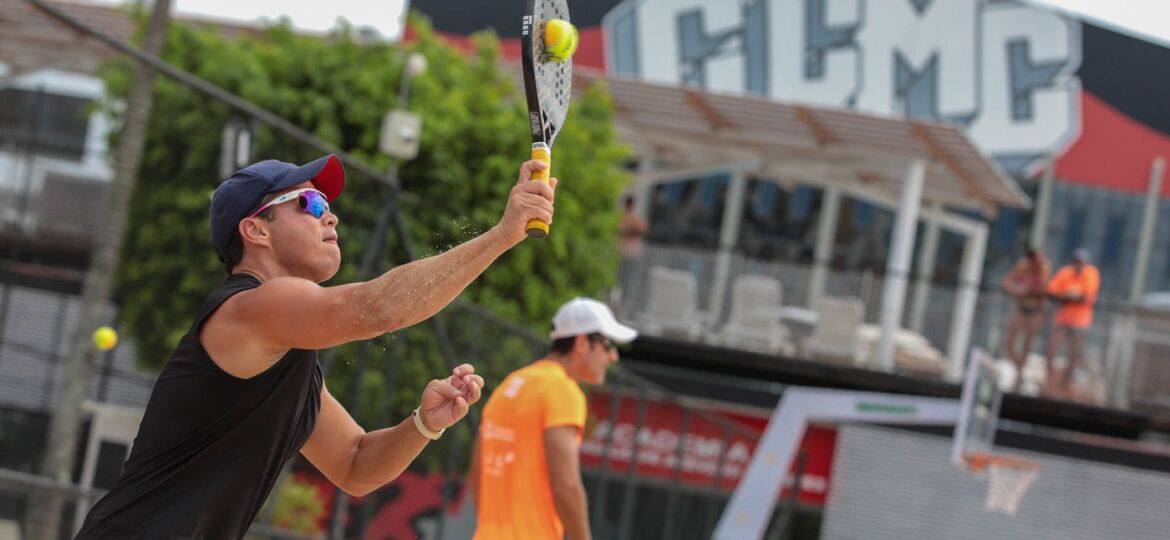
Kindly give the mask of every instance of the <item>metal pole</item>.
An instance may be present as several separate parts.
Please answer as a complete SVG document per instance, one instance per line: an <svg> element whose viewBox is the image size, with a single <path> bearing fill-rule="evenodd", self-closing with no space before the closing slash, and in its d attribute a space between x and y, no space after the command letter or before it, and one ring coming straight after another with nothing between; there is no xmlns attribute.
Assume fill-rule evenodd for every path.
<svg viewBox="0 0 1170 540"><path fill-rule="evenodd" d="M654 190L654 186L645 178L654 170L654 162L652 158L644 158L639 161L637 169L639 177L635 180L633 189L634 205L634 209L638 216L648 221L651 218L650 213L652 206L652 197Z"/></svg>
<svg viewBox="0 0 1170 540"><path fill-rule="evenodd" d="M1165 168L1165 159L1161 156L1157 156L1152 162L1148 189L1144 207L1139 239L1130 291L1130 301L1135 304L1139 303L1145 293L1147 275L1153 240L1155 234L1162 188L1163 176Z"/></svg>
<svg viewBox="0 0 1170 540"><path fill-rule="evenodd" d="M800 484L803 476L808 456L806 451L800 451L797 456L792 486L783 512L777 521L777 525L773 530L773 534L769 537L774 540L789 540L792 536L792 530L794 526L799 505Z"/></svg>
<svg viewBox="0 0 1170 540"><path fill-rule="evenodd" d="M909 320L909 328L915 332L922 333L934 272L940 234L940 223L931 215L945 211L940 202L932 201L928 206L931 211L924 213L923 217L926 223L922 247L919 258L913 298Z"/></svg>
<svg viewBox="0 0 1170 540"><path fill-rule="evenodd" d="M684 408L681 424L670 486L670 491L665 513L666 519L666 528L662 538L674 538L674 526L677 520L670 516L674 516L677 503L677 498L683 464L686 455L685 449L689 432L692 413L691 408Z"/></svg>
<svg viewBox="0 0 1170 540"><path fill-rule="evenodd" d="M365 281L372 278L378 269L379 262L383 259L388 230L395 213L397 213L396 194L400 182L398 176L398 160L392 158L384 179L386 186L386 197L381 209L377 223L367 242L357 276L357 281ZM360 406L362 380L366 369L370 342L366 341L359 349L347 403L351 407L356 408ZM335 498L330 527L333 537L341 538L344 534L344 515L348 513L349 495L339 489ZM412 76L410 69L404 64L397 101L396 108L407 107ZM328 374L335 360L338 348L334 347L328 350L323 361L323 373ZM413 260L413 256L408 256L408 260Z"/></svg>
<svg viewBox="0 0 1170 540"><path fill-rule="evenodd" d="M1030 240L1031 246L1042 250L1045 244L1052 198L1052 192L1055 180L1055 156L1050 156L1039 185L1033 216Z"/></svg>
<svg viewBox="0 0 1170 540"><path fill-rule="evenodd" d="M894 337L900 326L915 236L925 172L925 164L920 160L913 160L907 169L894 225L891 250L889 255L881 302L881 331L876 358L876 368L886 371L891 371L894 365Z"/></svg>
<svg viewBox="0 0 1170 540"><path fill-rule="evenodd" d="M824 189L821 208L818 218L817 232L814 251L814 260L809 282L809 291L807 301L807 308L815 309L817 303L823 295L828 272L832 259L840 211L841 189L836 186L829 186Z"/></svg>
<svg viewBox="0 0 1170 540"><path fill-rule="evenodd" d="M11 291L13 286L6 284L0 284L0 351L3 351L3 341L4 331L7 326L7 321ZM0 360L2 360L4 354L0 354Z"/></svg>
<svg viewBox="0 0 1170 540"><path fill-rule="evenodd" d="M707 311L709 317L707 322L714 327L722 321L723 306L730 275L731 258L737 242L741 226L747 179L744 172L737 171L732 174L724 203L723 218L721 223L719 245Z"/></svg>
<svg viewBox="0 0 1170 540"><path fill-rule="evenodd" d="M948 361L947 379L954 381L960 380L967 355L981 280L987 240L987 226L982 223L976 223L972 232L968 235L961 262L959 283L948 343Z"/></svg>
<svg viewBox="0 0 1170 540"><path fill-rule="evenodd" d="M109 381L113 371L114 353L115 349L109 349L103 353L103 362L102 375L99 384L96 399L99 403L106 401L108 391Z"/></svg>
<svg viewBox="0 0 1170 540"><path fill-rule="evenodd" d="M615 385L611 389L610 418L610 426L603 446L601 462L598 477L598 483L596 503L593 507L595 516L593 530L603 530L608 527L607 508L607 497L610 461L612 449L614 434L620 420L621 395L622 387Z"/></svg>
<svg viewBox="0 0 1170 540"><path fill-rule="evenodd" d="M397 339L392 339L387 349L388 360L386 366L385 385L383 391L385 396L394 396L400 365L398 352L399 344ZM377 500L376 493L372 493L363 498L362 507L363 527L368 523L375 513ZM392 403L387 398L379 409L378 425L383 426L390 423Z"/></svg>
<svg viewBox="0 0 1170 540"><path fill-rule="evenodd" d="M444 539L448 510L451 500L454 495L452 481L457 464L457 459L459 447L459 442L458 431L454 430L448 446L442 480L440 487L440 504L438 509L439 513L435 539Z"/></svg>
<svg viewBox="0 0 1170 540"><path fill-rule="evenodd" d="M704 533L713 529L711 523L715 514L715 510L719 505L719 501L723 496L721 492L722 488L724 468L731 439L731 430L729 426L725 425L723 431L723 436L721 441L720 452L715 471L715 482L713 488L713 494L706 507L706 514L704 522Z"/></svg>
<svg viewBox="0 0 1170 540"><path fill-rule="evenodd" d="M50 361L46 367L46 376L42 384L42 408L47 409L52 408L48 401L52 395L52 386L54 382L56 369L62 362L62 345L66 342L63 338L65 321L68 313L67 302L69 295L62 293L58 295L58 307L51 335L55 337L50 347L49 357ZM69 380L62 380L62 385L68 384Z"/></svg>
<svg viewBox="0 0 1170 540"><path fill-rule="evenodd" d="M630 528L632 524L632 518L637 502L637 488L640 484L637 472L638 455L640 448L640 433L645 421L646 410L648 405L645 389L639 388L639 401L636 416L633 445L629 464L626 473L626 483L622 500L622 509L617 539L624 540L630 537Z"/></svg>

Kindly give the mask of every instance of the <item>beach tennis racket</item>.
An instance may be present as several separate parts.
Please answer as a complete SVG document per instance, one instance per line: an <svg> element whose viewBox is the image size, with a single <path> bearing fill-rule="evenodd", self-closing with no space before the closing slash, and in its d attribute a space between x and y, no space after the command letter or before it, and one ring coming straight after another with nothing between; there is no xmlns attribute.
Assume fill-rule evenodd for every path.
<svg viewBox="0 0 1170 540"><path fill-rule="evenodd" d="M550 21L569 21L569 11L565 0L526 0L527 6L522 22L522 34L521 38L523 73L532 142L531 158L541 160L550 167L533 173L530 179L547 183L551 174L551 153L554 142L564 123L570 103L572 68L571 53L563 57L550 53L546 44L545 33ZM549 234L549 224L534 218L528 222L526 228L529 237L542 238Z"/></svg>

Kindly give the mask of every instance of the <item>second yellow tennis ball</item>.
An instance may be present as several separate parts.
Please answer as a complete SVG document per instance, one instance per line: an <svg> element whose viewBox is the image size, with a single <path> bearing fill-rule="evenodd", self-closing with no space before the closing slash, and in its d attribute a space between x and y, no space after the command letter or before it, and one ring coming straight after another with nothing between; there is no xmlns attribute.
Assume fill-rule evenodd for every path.
<svg viewBox="0 0 1170 540"><path fill-rule="evenodd" d="M112 328L107 326L103 326L94 331L92 338L95 347L103 351L107 351L113 348L117 342L117 332Z"/></svg>
<svg viewBox="0 0 1170 540"><path fill-rule="evenodd" d="M567 21L559 19L553 19L545 22L544 35L545 50L549 59L554 61L561 62L571 57L577 48L579 40L577 28Z"/></svg>

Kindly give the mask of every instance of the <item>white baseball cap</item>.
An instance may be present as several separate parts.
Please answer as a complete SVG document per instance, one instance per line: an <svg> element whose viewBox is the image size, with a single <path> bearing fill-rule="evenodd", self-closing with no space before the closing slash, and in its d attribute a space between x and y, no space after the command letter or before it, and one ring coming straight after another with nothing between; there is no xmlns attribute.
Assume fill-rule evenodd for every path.
<svg viewBox="0 0 1170 540"><path fill-rule="evenodd" d="M621 324L617 322L611 310L604 304L596 300L582 297L578 297L568 302L558 309L553 319L553 330L551 334L551 339L556 339L581 335L598 333L618 343L628 343L637 337L638 333L635 329Z"/></svg>

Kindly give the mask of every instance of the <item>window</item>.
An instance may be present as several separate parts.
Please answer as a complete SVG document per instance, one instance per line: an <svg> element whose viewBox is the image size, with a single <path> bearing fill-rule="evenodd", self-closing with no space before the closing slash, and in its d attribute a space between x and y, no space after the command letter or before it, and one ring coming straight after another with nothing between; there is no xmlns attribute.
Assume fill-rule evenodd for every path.
<svg viewBox="0 0 1170 540"><path fill-rule="evenodd" d="M1126 215L1122 214L1110 216L1106 227L1104 239L1104 244L1101 251L1101 262L1102 266L1113 268L1117 268L1121 261L1126 225Z"/></svg>
<svg viewBox="0 0 1170 540"><path fill-rule="evenodd" d="M795 190L792 198L790 202L789 217L789 221L803 221L808 219L820 192L813 188L805 186L798 186Z"/></svg>
<svg viewBox="0 0 1170 540"><path fill-rule="evenodd" d="M0 90L0 145L13 144L20 148L43 154L80 161L84 151L89 121L88 108L91 101L87 99L55 94L43 91L9 88Z"/></svg>
<svg viewBox="0 0 1170 540"><path fill-rule="evenodd" d="M752 206L752 216L766 217L772 214L776 211L776 205L780 189L776 184L766 181L753 180L749 188L749 193L753 194L749 202Z"/></svg>
<svg viewBox="0 0 1170 540"><path fill-rule="evenodd" d="M841 215L839 219L832 264L834 268L846 270L869 270L880 273L884 271L895 214L891 210L877 207L863 200L847 196L841 199Z"/></svg>
<svg viewBox="0 0 1170 540"><path fill-rule="evenodd" d="M807 186L798 186L787 190L770 179L753 179L748 181L742 224L736 249L748 257L769 260L802 261L812 256L821 197L821 190Z"/></svg>
<svg viewBox="0 0 1170 540"><path fill-rule="evenodd" d="M862 229L867 228L873 224L875 215L874 207L868 203L859 201L854 204L852 213L854 226Z"/></svg>
<svg viewBox="0 0 1170 540"><path fill-rule="evenodd" d="M647 236L648 241L670 245L683 245L702 248L716 248L718 244L725 198L730 178L728 174L716 174L680 180L655 186L650 226Z"/></svg>
<svg viewBox="0 0 1170 540"><path fill-rule="evenodd" d="M994 225L995 229L994 235L996 247L1001 250L1012 251L1015 249L1017 236L1020 229L1021 211L1015 208L1001 207L999 210L999 215Z"/></svg>

